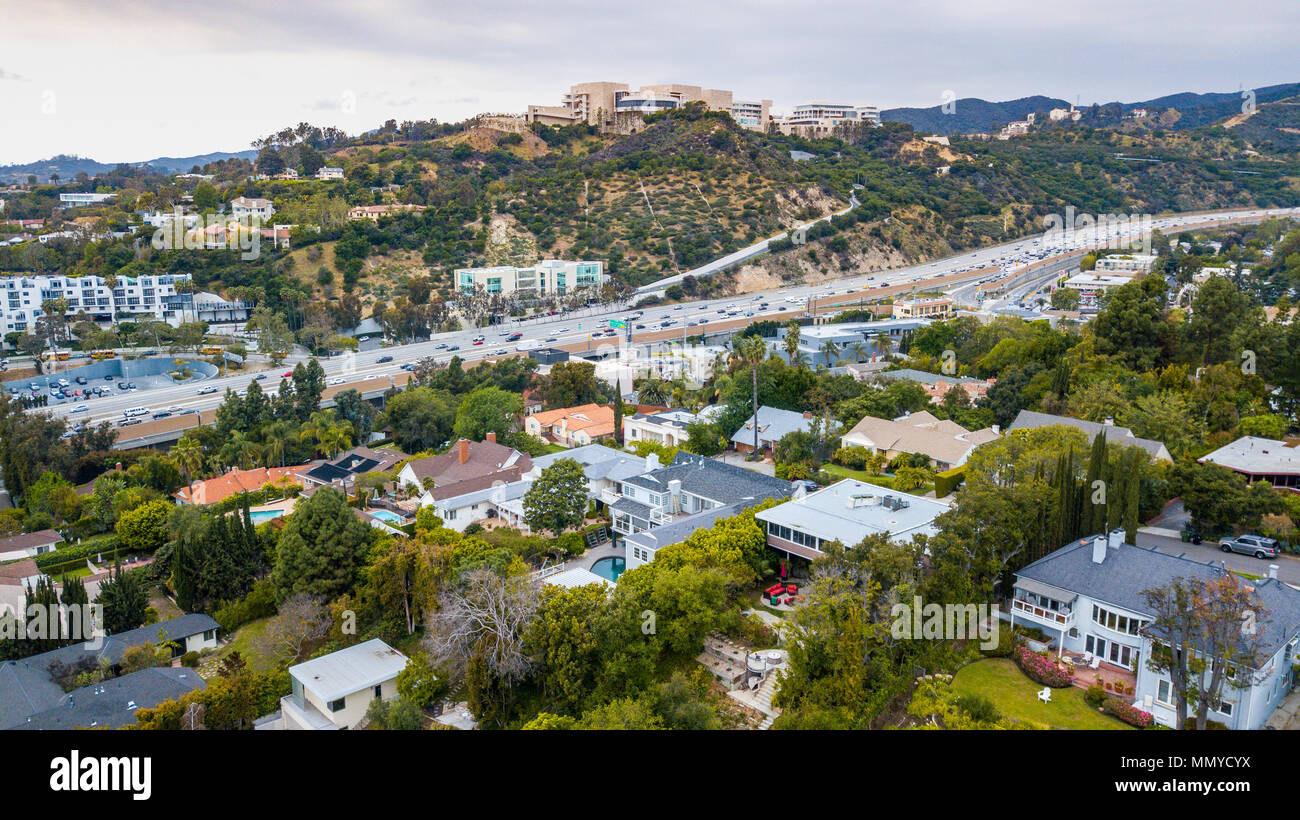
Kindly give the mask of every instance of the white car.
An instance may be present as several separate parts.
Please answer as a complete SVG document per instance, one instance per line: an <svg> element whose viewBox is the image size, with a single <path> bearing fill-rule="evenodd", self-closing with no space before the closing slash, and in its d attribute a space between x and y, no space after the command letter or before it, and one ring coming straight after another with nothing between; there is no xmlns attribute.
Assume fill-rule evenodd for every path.
<svg viewBox="0 0 1300 820"><path fill-rule="evenodd" d="M174 414L183 412L183 409L178 405L172 405L167 408L167 411Z"/></svg>
<svg viewBox="0 0 1300 820"><path fill-rule="evenodd" d="M219 389L214 386L209 386L200 389L197 393L199 395L204 395L217 393Z"/></svg>
<svg viewBox="0 0 1300 820"><path fill-rule="evenodd" d="M70 414L75 413L80 413L85 412L89 409L86 405L82 404L77 406L70 410Z"/></svg>
<svg viewBox="0 0 1300 820"><path fill-rule="evenodd" d="M346 379L342 377L336 377L329 380L328 384L332 386L335 385L340 385L345 383Z"/></svg>

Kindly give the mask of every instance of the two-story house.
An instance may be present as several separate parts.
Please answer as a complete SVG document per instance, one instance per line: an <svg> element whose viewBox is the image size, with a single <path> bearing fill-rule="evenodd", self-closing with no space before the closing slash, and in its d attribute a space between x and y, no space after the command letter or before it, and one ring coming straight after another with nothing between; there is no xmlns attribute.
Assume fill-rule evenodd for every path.
<svg viewBox="0 0 1300 820"><path fill-rule="evenodd" d="M354 728L363 721L370 704L376 697L387 700L397 696L396 677L406 667L408 657L377 638L290 667L291 693L281 698L281 717L279 721L257 727L299 730L333 730Z"/></svg>

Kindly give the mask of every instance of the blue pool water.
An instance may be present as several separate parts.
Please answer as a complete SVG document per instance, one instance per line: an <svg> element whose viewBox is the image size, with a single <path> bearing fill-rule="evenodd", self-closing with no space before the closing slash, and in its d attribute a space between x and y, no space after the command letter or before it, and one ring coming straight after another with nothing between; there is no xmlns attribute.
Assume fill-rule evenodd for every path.
<svg viewBox="0 0 1300 820"><path fill-rule="evenodd" d="M599 559L593 563L590 569L591 572L605 579L616 582L618 578L625 570L625 558L612 556Z"/></svg>
<svg viewBox="0 0 1300 820"><path fill-rule="evenodd" d="M259 525L265 523L270 520L283 516L286 512L283 510L261 510L259 511L250 511L250 516L251 522L255 525Z"/></svg>
<svg viewBox="0 0 1300 820"><path fill-rule="evenodd" d="M402 524L405 519L401 516L385 509L371 509L366 510L367 514L391 524L396 525Z"/></svg>

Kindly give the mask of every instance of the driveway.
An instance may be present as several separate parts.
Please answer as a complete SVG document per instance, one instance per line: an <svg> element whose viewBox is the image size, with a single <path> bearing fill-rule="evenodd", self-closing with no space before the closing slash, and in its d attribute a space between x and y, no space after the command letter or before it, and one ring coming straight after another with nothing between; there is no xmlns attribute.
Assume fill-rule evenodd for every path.
<svg viewBox="0 0 1300 820"><path fill-rule="evenodd" d="M737 466L770 476L774 475L775 467L774 463L767 461L747 461L745 455L733 452L727 452L717 457L717 459L725 463Z"/></svg>
<svg viewBox="0 0 1300 820"><path fill-rule="evenodd" d="M1231 570L1257 576L1267 576L1270 564L1277 564L1279 568L1278 576L1281 581L1300 588L1300 558L1283 554L1274 559L1256 559L1251 556L1222 552L1215 543L1204 542L1199 545L1182 542L1180 537L1152 531L1152 528L1141 528L1138 532L1137 542L1139 546L1155 548L1159 552L1175 555L1185 554L1187 558L1204 563L1224 563Z"/></svg>

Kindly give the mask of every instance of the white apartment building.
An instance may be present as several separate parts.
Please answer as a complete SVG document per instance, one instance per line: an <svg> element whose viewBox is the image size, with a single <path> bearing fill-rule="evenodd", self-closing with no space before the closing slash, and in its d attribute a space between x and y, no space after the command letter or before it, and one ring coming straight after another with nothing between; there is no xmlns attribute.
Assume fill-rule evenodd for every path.
<svg viewBox="0 0 1300 820"><path fill-rule="evenodd" d="M271 200L258 198L250 198L241 196L231 201L231 215L237 218L254 217L264 220L269 220L274 213L274 209Z"/></svg>
<svg viewBox="0 0 1300 820"><path fill-rule="evenodd" d="M581 261L543 260L530 267L500 266L483 268L464 268L455 270L455 280L458 291L468 294L480 286L489 294L507 295L517 293L527 296L564 295L573 290L584 288L599 288L607 281L602 261Z"/></svg>
<svg viewBox="0 0 1300 820"><path fill-rule="evenodd" d="M1099 257L1096 261L1094 269L1098 273L1115 272L1124 272L1136 274L1144 274L1150 271L1158 257L1154 255L1140 254L1127 254L1123 255L1111 255Z"/></svg>
<svg viewBox="0 0 1300 820"><path fill-rule="evenodd" d="M0 332L33 331L37 318L43 315L42 305L46 300L67 299L67 315L70 319L84 310L94 321L113 321L126 316L134 317L148 315L175 325L181 323L183 310L190 300L190 296L177 293L175 283L192 278L187 274L167 274L158 276L118 277L115 288L110 289L102 277L95 275L77 277L57 275L17 276L0 279Z"/></svg>

